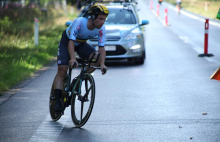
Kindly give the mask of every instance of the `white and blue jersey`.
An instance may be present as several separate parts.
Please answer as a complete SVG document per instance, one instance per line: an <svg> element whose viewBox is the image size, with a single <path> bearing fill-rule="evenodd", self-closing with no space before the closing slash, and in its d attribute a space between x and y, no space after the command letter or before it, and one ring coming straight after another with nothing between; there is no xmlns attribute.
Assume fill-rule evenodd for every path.
<svg viewBox="0 0 220 142"><path fill-rule="evenodd" d="M88 19L84 17L80 17L76 19L75 19L66 30L67 37L71 40L75 41L75 46L79 45L79 44L87 41L87 40L96 36L98 36L98 46L104 46L105 44L105 28L104 24L100 29L95 28L94 30L89 30L87 27L87 25Z"/></svg>

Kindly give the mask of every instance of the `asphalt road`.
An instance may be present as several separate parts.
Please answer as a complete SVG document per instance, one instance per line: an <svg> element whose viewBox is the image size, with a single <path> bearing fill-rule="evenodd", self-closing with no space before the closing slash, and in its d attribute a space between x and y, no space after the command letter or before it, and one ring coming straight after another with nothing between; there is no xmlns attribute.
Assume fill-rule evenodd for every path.
<svg viewBox="0 0 220 142"><path fill-rule="evenodd" d="M57 122L52 122L49 113L49 95L51 84L56 73L57 65L55 64L38 74L33 78L24 83L18 91L0 104L0 141L5 142L30 142L34 141L45 142L67 142L71 141L78 142L164 142L185 142L189 141L200 142L216 142L220 141L220 82L208 79L220 64L220 41L219 39L220 27L210 24L210 53L214 54L214 57L198 57L198 54L203 53L204 31L204 22L182 14L179 17L172 6L165 3L162 4L161 11L167 6L169 13L169 22L170 26L164 26L162 11L160 17L155 16L155 10L151 10L146 1L139 0L140 18L149 20L150 24L146 28L146 59L144 65L136 65L131 62L108 62L107 65L109 69L107 74L103 76L99 70L94 73L94 77L96 82L96 97L94 109L88 122L81 129L75 128L71 120L70 108L66 110L64 116ZM77 69L74 72L76 75L79 70ZM154 1L155 7L157 3Z"/></svg>

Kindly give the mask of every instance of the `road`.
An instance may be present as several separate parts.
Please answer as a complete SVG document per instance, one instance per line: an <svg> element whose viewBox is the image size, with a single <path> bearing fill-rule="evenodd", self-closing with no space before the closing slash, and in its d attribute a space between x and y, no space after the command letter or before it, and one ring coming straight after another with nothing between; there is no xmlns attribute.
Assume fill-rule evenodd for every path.
<svg viewBox="0 0 220 142"><path fill-rule="evenodd" d="M93 75L96 82L96 96L95 105L91 116L88 122L81 129L75 128L71 120L70 108L67 108L64 115L58 122L52 122L49 113L49 97L50 87L56 73L57 65L55 64L40 73L23 85L16 93L0 104L0 141L5 142L30 142L34 141L45 142L67 142L71 141L80 142L182 142L192 141L197 142L216 142L220 141L220 82L208 79L220 64L220 41L219 39L220 27L210 24L210 33L209 52L215 55L212 57L198 57L198 54L203 53L204 31L204 22L190 17L182 13L179 17L172 6L164 2L161 7L161 14L159 18L155 14L155 10L151 10L146 1L139 0L140 18L149 20L150 24L146 28L146 59L144 65L136 65L131 62L108 62L107 65L109 69L107 74L103 76L100 71L96 71ZM169 26L163 26L163 9L168 7L169 22ZM78 70L77 68L73 73L77 74ZM153 1L156 8L157 1Z"/></svg>

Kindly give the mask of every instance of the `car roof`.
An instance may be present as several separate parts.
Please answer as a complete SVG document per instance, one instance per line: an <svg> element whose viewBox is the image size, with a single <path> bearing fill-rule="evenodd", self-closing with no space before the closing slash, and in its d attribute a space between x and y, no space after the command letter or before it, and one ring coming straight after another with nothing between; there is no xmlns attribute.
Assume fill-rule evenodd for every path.
<svg viewBox="0 0 220 142"><path fill-rule="evenodd" d="M106 5L107 8L112 8L117 9L115 8L120 9L127 8L131 9L131 6L117 5Z"/></svg>
<svg viewBox="0 0 220 142"><path fill-rule="evenodd" d="M133 8L133 6L132 2L128 2L118 1L94 1L91 3L85 3L84 7L85 9L83 10L86 10L93 5L98 4L104 4L106 7L111 8L116 8L120 9L124 8L129 7L129 10L132 6Z"/></svg>
<svg viewBox="0 0 220 142"><path fill-rule="evenodd" d="M113 2L107 3L97 2L97 3L94 1L93 0L94 3L93 4L103 4L109 9L122 9L129 10L133 11L134 14L134 10L135 11L133 6L132 3L118 2ZM81 15L86 12L89 8L90 7L93 5L85 5L83 9L79 15L79 16L83 16Z"/></svg>

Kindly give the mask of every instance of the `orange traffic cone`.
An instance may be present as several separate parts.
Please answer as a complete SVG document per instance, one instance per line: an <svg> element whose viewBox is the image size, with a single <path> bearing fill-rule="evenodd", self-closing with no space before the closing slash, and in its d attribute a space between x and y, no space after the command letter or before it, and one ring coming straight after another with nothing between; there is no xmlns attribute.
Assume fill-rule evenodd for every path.
<svg viewBox="0 0 220 142"><path fill-rule="evenodd" d="M220 66L212 75L210 78L210 79L214 79L220 81Z"/></svg>

